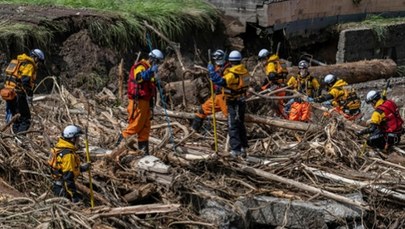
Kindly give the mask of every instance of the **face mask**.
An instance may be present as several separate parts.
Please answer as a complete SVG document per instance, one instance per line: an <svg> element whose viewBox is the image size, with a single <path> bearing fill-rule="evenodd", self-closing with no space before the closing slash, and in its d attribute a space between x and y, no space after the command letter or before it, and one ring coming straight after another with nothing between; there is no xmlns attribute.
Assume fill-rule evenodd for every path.
<svg viewBox="0 0 405 229"><path fill-rule="evenodd" d="M308 73L307 69L300 69L299 72L300 76L305 77L309 74Z"/></svg>

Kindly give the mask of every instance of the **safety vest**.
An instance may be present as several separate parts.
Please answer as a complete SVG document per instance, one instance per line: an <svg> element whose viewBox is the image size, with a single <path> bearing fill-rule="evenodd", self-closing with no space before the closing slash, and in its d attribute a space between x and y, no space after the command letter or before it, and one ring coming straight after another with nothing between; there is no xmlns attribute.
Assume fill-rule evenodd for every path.
<svg viewBox="0 0 405 229"><path fill-rule="evenodd" d="M385 125L380 125L380 128L386 133L393 133L398 132L402 130L402 126L404 122L401 117L397 105L391 100L386 100L386 101L376 108L377 109L383 111L385 116Z"/></svg>
<svg viewBox="0 0 405 229"><path fill-rule="evenodd" d="M154 82L154 77L150 80L143 80L137 81L137 76L133 75L137 67L142 66L147 70L150 66L147 62L143 61L139 61L139 62L135 64L131 67L130 72L128 79L128 88L127 90L128 98L133 100L138 99L143 99L148 100L155 96L156 92L156 86Z"/></svg>
<svg viewBox="0 0 405 229"><path fill-rule="evenodd" d="M242 97L246 92L249 86L250 82L250 78L249 74L239 75L235 73L231 73L234 75L234 79L232 83L224 87L223 91L226 98L235 99Z"/></svg>
<svg viewBox="0 0 405 229"><path fill-rule="evenodd" d="M314 81L314 77L309 75L305 78L304 78L300 76L297 77L297 91L311 97L315 97L316 95L315 93L316 89L314 86L313 79Z"/></svg>

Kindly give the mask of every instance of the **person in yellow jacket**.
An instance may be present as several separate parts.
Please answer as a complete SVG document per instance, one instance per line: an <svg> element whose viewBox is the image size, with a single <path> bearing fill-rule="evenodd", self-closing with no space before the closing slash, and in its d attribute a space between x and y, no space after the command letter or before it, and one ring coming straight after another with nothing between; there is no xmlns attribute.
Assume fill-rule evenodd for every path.
<svg viewBox="0 0 405 229"><path fill-rule="evenodd" d="M286 67L277 54L271 54L267 49L263 49L259 51L258 56L259 61L262 62L266 76L261 85L261 91L268 89L272 90L276 90L282 88L286 86L286 79L288 72ZM278 100L272 104L273 109L279 117L288 118L284 112L284 104L285 102L283 98ZM282 97L286 95L286 91L280 91L274 95Z"/></svg>
<svg viewBox="0 0 405 229"><path fill-rule="evenodd" d="M404 122L401 116L398 108L395 102L387 99L378 92L373 90L368 92L366 99L366 103L372 105L375 109L371 116L370 124L369 127L360 131L356 132L356 135L359 136L366 134L370 134L367 140L367 145L386 151L390 149L390 147L400 142L401 136L404 132L404 128L402 126Z"/></svg>
<svg viewBox="0 0 405 229"><path fill-rule="evenodd" d="M53 185L53 192L56 196L65 197L69 199L75 203L81 201L81 195L77 191L75 181L80 174L90 169L90 164L88 163L81 164L79 155L77 154L78 146L79 148L80 137L83 133L80 127L73 125L68 125L63 131L61 136L55 146L51 150L51 156L48 162L51 167L52 175L54 180Z"/></svg>
<svg viewBox="0 0 405 229"><path fill-rule="evenodd" d="M309 66L308 62L304 60L301 60L298 65L299 72L297 76L293 76L288 80L287 85L291 88L309 97L313 98L318 96L320 88L320 85L317 79L311 76L308 70ZM305 101L300 98L296 98L290 100L285 106L285 113L288 114L288 120L301 121L306 122L310 120L311 114L311 106L309 102Z"/></svg>
<svg viewBox="0 0 405 229"><path fill-rule="evenodd" d="M28 55L24 53L17 56L16 62L12 62L6 70L6 77L4 85L4 88L8 89L13 92L13 96L6 99L6 122L10 121L12 116L18 113L21 115L13 124L12 129L15 134L29 129L31 122L31 114L28 102L32 102L34 87L39 63L45 61L45 54L39 49L32 49Z"/></svg>
<svg viewBox="0 0 405 229"><path fill-rule="evenodd" d="M208 65L209 75L213 83L222 87L222 90L225 97L228 111L228 132L230 139L231 156L233 157L244 156L248 147L247 134L245 124L245 117L246 103L245 99L250 83L250 76L248 71L245 66L241 64L242 56L239 51L234 50L229 55L228 59L232 66L231 66L226 74L222 77L215 71L215 67L211 64Z"/></svg>
<svg viewBox="0 0 405 229"><path fill-rule="evenodd" d="M325 75L324 82L328 88L328 93L320 96L313 99L308 97L308 101L311 102L311 101L321 103L327 101L331 101L332 105L338 113L342 114L346 119L352 120L356 119L361 116L361 109L360 111L361 102L355 91L348 87L348 83L341 79L338 80L336 76L331 74Z"/></svg>
<svg viewBox="0 0 405 229"><path fill-rule="evenodd" d="M127 91L129 102L127 109L128 113L128 126L120 135L116 143L117 147L123 139L136 134L138 135L138 149L144 152L145 156L149 154L149 137L150 133L153 104L153 98L156 97L156 75L158 70L158 66L164 59L163 53L157 49L153 49L148 55L148 60L143 59L139 62L134 64L131 69L128 80L128 87Z"/></svg>
<svg viewBox="0 0 405 229"><path fill-rule="evenodd" d="M192 127L195 131L199 131L203 124L204 119L208 116L212 114L212 104L213 100L210 96L201 106L199 110L195 115L193 122ZM225 52L219 49L214 52L212 56L215 62L215 71L221 76L227 73L228 69L232 66L230 63L226 61ZM228 115L226 103L225 98L222 92L222 88L216 84L214 87L214 106L215 112L221 111L225 117Z"/></svg>

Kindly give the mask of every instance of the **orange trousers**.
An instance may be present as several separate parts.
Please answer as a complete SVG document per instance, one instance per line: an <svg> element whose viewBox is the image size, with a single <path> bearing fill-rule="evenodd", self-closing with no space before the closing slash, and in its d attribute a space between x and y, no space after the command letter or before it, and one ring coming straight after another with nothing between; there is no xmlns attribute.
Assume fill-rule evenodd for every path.
<svg viewBox="0 0 405 229"><path fill-rule="evenodd" d="M299 121L303 121L305 122L310 120L311 114L311 106L309 102L294 102L291 106L290 112L289 115L289 120Z"/></svg>
<svg viewBox="0 0 405 229"><path fill-rule="evenodd" d="M219 112L220 111L222 112L224 116L227 116L228 114L226 102L225 97L223 94L216 94L218 95L213 95L215 96L214 101L215 104L214 105L215 112ZM209 97L201 106L201 107L200 111L195 114L196 116L200 118L205 119L207 116L212 114L212 97Z"/></svg>
<svg viewBox="0 0 405 229"><path fill-rule="evenodd" d="M130 99L127 109L128 113L128 121L129 123L126 129L122 133L123 137L126 138L132 135L138 134L138 142L148 141L149 139L151 124L150 117L151 119L150 101L141 99L135 100Z"/></svg>

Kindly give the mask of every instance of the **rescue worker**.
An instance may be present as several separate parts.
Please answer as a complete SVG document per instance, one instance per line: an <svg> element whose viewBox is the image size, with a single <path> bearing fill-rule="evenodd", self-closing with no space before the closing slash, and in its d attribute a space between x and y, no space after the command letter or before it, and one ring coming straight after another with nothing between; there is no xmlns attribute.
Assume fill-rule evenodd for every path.
<svg viewBox="0 0 405 229"><path fill-rule="evenodd" d="M286 78L288 74L286 67L283 62L282 62L277 54L271 54L267 49L263 49L259 51L258 56L259 61L262 63L265 72L266 78L263 80L261 88L262 91L268 89L273 91L285 87ZM287 118L284 112L284 101L285 100L281 99L272 104L273 109L279 117ZM280 91L274 95L282 97L286 95L286 91Z"/></svg>
<svg viewBox="0 0 405 229"><path fill-rule="evenodd" d="M213 100L210 96L201 106L199 110L195 115L193 122L192 127L195 131L199 131L203 124L204 119L208 116L212 114L212 104ZM212 57L215 63L215 70L221 78L228 70L232 65L226 61L225 53L220 48L213 53ZM214 85L214 94L215 92L214 99L214 106L215 112L221 111L225 117L228 115L227 108L224 96L222 92L222 87L218 86L219 85Z"/></svg>
<svg viewBox="0 0 405 229"><path fill-rule="evenodd" d="M29 103L32 103L33 93L37 73L39 64L45 60L45 54L39 49L34 49L29 52L29 55L24 53L17 56L17 59L12 61L6 69L6 77L4 85L4 89L2 89L2 96L6 101L6 121L9 122L13 116L19 113L20 117L14 122L12 127L14 134L28 130L31 123L31 114L29 106ZM7 93L3 92L7 91Z"/></svg>
<svg viewBox="0 0 405 229"><path fill-rule="evenodd" d="M396 104L392 100L388 100L382 97L380 93L373 90L367 93L366 99L366 103L372 105L374 109L374 111L371 116L371 121L368 128L364 129L355 133L359 136L366 134L370 134L367 140L367 144L371 147L377 148L386 151L390 149L390 147L400 142L401 135L403 134L404 130L402 126L404 122L400 115L399 109Z"/></svg>
<svg viewBox="0 0 405 229"><path fill-rule="evenodd" d="M297 76L292 76L287 83L291 88L309 97L313 98L318 96L320 88L320 85L317 79L311 76L308 70L309 66L308 62L304 60L301 60L298 65L299 72ZM305 101L301 98L296 98L291 100L285 105L286 110L285 113L288 114L288 119L290 120L308 122L311 116L311 106L309 102Z"/></svg>
<svg viewBox="0 0 405 229"><path fill-rule="evenodd" d="M68 125L63 131L54 148L51 149L51 156L49 160L50 167L51 165L52 176L54 180L53 185L53 192L56 196L65 197L76 203L81 200L81 195L77 191L75 181L80 174L90 169L90 164L88 163L81 164L79 155L78 155L77 151L79 148L80 137L83 133L82 129L78 126L74 125Z"/></svg>
<svg viewBox="0 0 405 229"><path fill-rule="evenodd" d="M231 156L233 157L244 156L248 147L246 128L244 123L245 117L246 103L245 98L250 82L250 76L248 71L245 66L241 64L242 56L239 51L234 50L229 54L228 61L230 62L231 66L222 78L215 70L214 65L210 64L208 65L209 75L214 84L223 87L222 90L225 97L228 113L228 129L230 140Z"/></svg>
<svg viewBox="0 0 405 229"><path fill-rule="evenodd" d="M354 90L349 88L347 82L341 79L337 79L336 75L329 74L324 77L324 82L326 85L329 92L313 99L309 97L308 100L310 102L314 102L321 103L327 101L331 101L332 105L338 113L342 114L346 119L350 120L354 120L362 116L360 110L361 102L359 98Z"/></svg>
<svg viewBox="0 0 405 229"><path fill-rule="evenodd" d="M138 134L138 149L144 152L145 156L149 154L149 137L150 133L153 104L153 100L156 96L156 78L159 64L163 61L164 57L163 53L157 49L153 49L148 55L148 60L143 59L139 62L134 64L131 68L128 83L128 89L127 91L129 102L127 109L128 113L128 126L121 134L116 144L117 147L123 139L135 134Z"/></svg>

